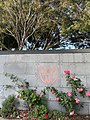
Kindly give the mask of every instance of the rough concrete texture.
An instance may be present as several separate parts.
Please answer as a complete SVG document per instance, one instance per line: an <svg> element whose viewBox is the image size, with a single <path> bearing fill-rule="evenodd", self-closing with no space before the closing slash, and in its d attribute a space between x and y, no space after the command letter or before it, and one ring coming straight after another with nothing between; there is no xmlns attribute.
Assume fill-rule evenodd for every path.
<svg viewBox="0 0 90 120"><path fill-rule="evenodd" d="M38 92L44 88L46 86L51 85L55 87L60 91L69 91L70 89L70 88L66 86L65 75L64 77L63 71L67 69L69 70L82 80L82 81L89 91L90 89L90 53L71 53L65 54L60 53L62 54L20 54L0 55L0 107L3 100L10 94L16 94L15 91L11 91L11 90L6 91L3 89L3 85L12 84L9 78L5 77L4 74L6 73L10 73L16 75L22 79L28 79L26 80L30 83L30 87L33 88L37 87L38 88ZM54 96L50 93L49 92L47 97L48 101L48 105L49 109L52 109L63 110L61 106L57 105L59 104L54 101L55 96ZM86 99L81 99L84 104L84 108L79 112L82 114L90 114L90 99L88 99L84 98Z"/></svg>

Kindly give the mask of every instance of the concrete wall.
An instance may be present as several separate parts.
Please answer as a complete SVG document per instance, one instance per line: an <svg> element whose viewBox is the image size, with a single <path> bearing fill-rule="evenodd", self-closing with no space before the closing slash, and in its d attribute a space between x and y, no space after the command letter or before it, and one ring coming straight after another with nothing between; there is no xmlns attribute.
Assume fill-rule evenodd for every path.
<svg viewBox="0 0 90 120"><path fill-rule="evenodd" d="M76 52L69 51L68 53L67 50L65 54L65 52L59 52L53 53L55 52L49 52L42 54L44 52L35 52L34 54L24 53L17 53L19 52L12 53L4 52L6 53L1 53L0 58L0 107L2 102L9 94L17 94L14 90L10 90L6 91L3 89L3 85L11 84L11 80L3 75L6 73L11 73L18 76L19 78L24 79L28 79L26 80L30 83L30 87L33 88L37 87L38 88L38 92L44 88L46 86L51 85L55 87L59 90L67 91L71 89L70 88L66 86L65 76L63 75L63 71L67 69L68 69L73 73L75 73L77 77L79 77L87 88L89 91L90 89L90 53L86 51L82 52L84 51L78 52L76 49ZM58 102L54 101L55 96L51 95L51 93L47 93L48 103L49 110L50 109L65 110L60 106L58 104ZM87 99L85 98L80 100L83 102L84 102L84 108L79 112L82 114L90 114L90 99ZM45 81L46 77L48 78L48 81ZM53 79L52 80L52 81L49 80Z"/></svg>

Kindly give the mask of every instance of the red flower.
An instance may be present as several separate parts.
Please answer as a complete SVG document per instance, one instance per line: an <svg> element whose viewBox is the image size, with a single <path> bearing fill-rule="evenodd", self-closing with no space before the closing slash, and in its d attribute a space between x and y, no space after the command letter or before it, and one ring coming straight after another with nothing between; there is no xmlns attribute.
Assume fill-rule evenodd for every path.
<svg viewBox="0 0 90 120"><path fill-rule="evenodd" d="M38 109L36 109L37 114L38 113Z"/></svg>
<svg viewBox="0 0 90 120"><path fill-rule="evenodd" d="M65 70L64 73L70 75L70 71L69 70Z"/></svg>
<svg viewBox="0 0 90 120"><path fill-rule="evenodd" d="M44 117L44 118L48 119L49 117L47 113Z"/></svg>

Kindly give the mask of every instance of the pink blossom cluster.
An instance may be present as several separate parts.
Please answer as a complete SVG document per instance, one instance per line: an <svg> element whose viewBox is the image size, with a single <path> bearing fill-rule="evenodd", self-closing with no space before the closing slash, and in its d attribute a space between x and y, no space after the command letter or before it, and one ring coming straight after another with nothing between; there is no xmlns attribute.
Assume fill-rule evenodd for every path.
<svg viewBox="0 0 90 120"><path fill-rule="evenodd" d="M68 75L70 75L70 71L69 70L65 70L64 73ZM75 76L76 75L72 75L71 78L72 79L74 80Z"/></svg>
<svg viewBox="0 0 90 120"><path fill-rule="evenodd" d="M70 71L69 70L65 70L64 72L65 74L70 75Z"/></svg>
<svg viewBox="0 0 90 120"><path fill-rule="evenodd" d="M87 97L90 97L90 91L87 91L86 94Z"/></svg>
<svg viewBox="0 0 90 120"><path fill-rule="evenodd" d="M53 99L56 101L59 101L61 99L57 97L58 98Z"/></svg>
<svg viewBox="0 0 90 120"><path fill-rule="evenodd" d="M77 88L78 92L83 92L83 88Z"/></svg>
<svg viewBox="0 0 90 120"><path fill-rule="evenodd" d="M39 97L42 97L44 95L41 93L40 92Z"/></svg>
<svg viewBox="0 0 90 120"><path fill-rule="evenodd" d="M78 105L80 102L81 101L77 98L75 98L75 101Z"/></svg>
<svg viewBox="0 0 90 120"><path fill-rule="evenodd" d="M72 75L71 78L72 79L74 80L75 76L76 75Z"/></svg>
<svg viewBox="0 0 90 120"><path fill-rule="evenodd" d="M71 97L72 96L72 92L68 92L68 96Z"/></svg>

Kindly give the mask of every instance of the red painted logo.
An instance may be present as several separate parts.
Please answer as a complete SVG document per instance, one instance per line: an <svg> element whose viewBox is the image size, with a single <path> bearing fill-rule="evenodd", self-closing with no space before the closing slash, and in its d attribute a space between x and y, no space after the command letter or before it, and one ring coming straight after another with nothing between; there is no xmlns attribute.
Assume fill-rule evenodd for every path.
<svg viewBox="0 0 90 120"><path fill-rule="evenodd" d="M45 67L40 66L39 72L40 78L42 81L42 82L46 84L46 83L51 84L49 83L53 84L58 78L58 67L52 67L54 68L47 67L43 68Z"/></svg>

